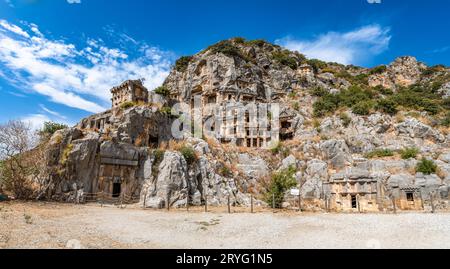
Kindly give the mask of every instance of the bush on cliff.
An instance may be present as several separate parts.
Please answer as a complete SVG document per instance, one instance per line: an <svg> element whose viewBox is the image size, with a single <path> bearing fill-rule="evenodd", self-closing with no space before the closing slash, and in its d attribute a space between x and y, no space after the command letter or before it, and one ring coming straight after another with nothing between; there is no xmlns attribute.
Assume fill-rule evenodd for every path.
<svg viewBox="0 0 450 269"><path fill-rule="evenodd" d="M175 65L175 69L179 72L185 72L187 70L188 66L191 61L193 57L191 56L182 56L176 61Z"/></svg>
<svg viewBox="0 0 450 269"><path fill-rule="evenodd" d="M49 121L44 123L44 126L40 132L40 135L48 136L52 136L56 131L61 130L68 128L68 125L56 123L54 122Z"/></svg>
<svg viewBox="0 0 450 269"><path fill-rule="evenodd" d="M193 164L197 159L197 156L194 149L190 146L187 146L185 145L180 148L180 152L183 156L189 165Z"/></svg>
<svg viewBox="0 0 450 269"><path fill-rule="evenodd" d="M416 158L419 153L419 149L415 148L406 148L400 152L402 159L406 159L405 160L409 159Z"/></svg>
<svg viewBox="0 0 450 269"><path fill-rule="evenodd" d="M155 93L166 97L170 95L170 92L168 88L164 86L159 86L161 87L157 87L154 91Z"/></svg>
<svg viewBox="0 0 450 269"><path fill-rule="evenodd" d="M273 59L280 64L284 66L287 66L294 70L297 69L298 65L297 60L294 58L290 56L290 52L288 50L284 50L279 52L274 52L272 55Z"/></svg>
<svg viewBox="0 0 450 269"><path fill-rule="evenodd" d="M417 172L422 173L426 175L428 175L433 174L437 172L437 165L432 160L428 160L425 158L424 158L417 164L416 171Z"/></svg>

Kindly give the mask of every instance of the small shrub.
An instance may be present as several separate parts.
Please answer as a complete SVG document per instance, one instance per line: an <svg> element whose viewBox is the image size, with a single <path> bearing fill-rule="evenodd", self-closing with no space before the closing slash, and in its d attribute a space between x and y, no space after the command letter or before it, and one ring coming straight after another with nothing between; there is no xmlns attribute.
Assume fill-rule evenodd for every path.
<svg viewBox="0 0 450 269"><path fill-rule="evenodd" d="M178 115L174 115L173 112L172 108L167 106L166 106L159 108L159 112L173 119L179 117Z"/></svg>
<svg viewBox="0 0 450 269"><path fill-rule="evenodd" d="M163 160L164 159L165 151L160 149L158 149L154 151L154 153L155 159L152 165L152 174L153 176L157 176L158 172L159 166Z"/></svg>
<svg viewBox="0 0 450 269"><path fill-rule="evenodd" d="M341 113L340 116L340 118L345 128L346 126L346 128L351 124L352 120L347 113Z"/></svg>
<svg viewBox="0 0 450 269"><path fill-rule="evenodd" d="M314 112L313 112L315 117L322 117L329 113L335 112L338 108L339 106L338 99L335 95L327 94L314 103L313 106Z"/></svg>
<svg viewBox="0 0 450 269"><path fill-rule="evenodd" d="M298 111L300 109L300 105L299 102L294 102L292 106L294 110Z"/></svg>
<svg viewBox="0 0 450 269"><path fill-rule="evenodd" d="M444 85L444 81L434 81L431 86L431 91L434 93L438 92L439 88L440 90L443 85Z"/></svg>
<svg viewBox="0 0 450 269"><path fill-rule="evenodd" d="M275 146L270 149L273 155L275 155L279 154L282 148L282 143L280 142L278 142Z"/></svg>
<svg viewBox="0 0 450 269"><path fill-rule="evenodd" d="M329 94L329 91L321 87L315 87L315 88L311 90L311 94L314 96L319 97L323 97Z"/></svg>
<svg viewBox="0 0 450 269"><path fill-rule="evenodd" d="M244 43L247 45L255 45L259 47L262 47L268 42L262 39L258 39L256 40L251 40Z"/></svg>
<svg viewBox="0 0 450 269"><path fill-rule="evenodd" d="M445 117L441 120L441 125L445 126L446 127L450 127L450 112L448 112Z"/></svg>
<svg viewBox="0 0 450 269"><path fill-rule="evenodd" d="M429 99L422 99L421 103L419 104L421 105L423 110L430 113L430 114L435 115L439 113L441 109L439 105L439 104L435 103L437 102Z"/></svg>
<svg viewBox="0 0 450 269"><path fill-rule="evenodd" d="M357 114L358 115L369 115L373 106L371 101L361 101L353 106L352 109L353 113Z"/></svg>
<svg viewBox="0 0 450 269"><path fill-rule="evenodd" d="M154 91L155 93L166 97L170 95L170 92L168 88L164 86L161 86L157 88Z"/></svg>
<svg viewBox="0 0 450 269"><path fill-rule="evenodd" d="M287 169L273 174L271 178L270 184L267 189L265 193L265 200L270 206L275 205L276 208L281 208L284 198L285 192L292 188L296 186L297 184L295 176L296 171L295 167L292 166Z"/></svg>
<svg viewBox="0 0 450 269"><path fill-rule="evenodd" d="M24 213L24 216L23 214L26 224L31 224L33 223L31 215Z"/></svg>
<svg viewBox="0 0 450 269"><path fill-rule="evenodd" d="M437 165L432 160L428 160L425 158L424 158L417 164L416 171L424 174L427 175L433 174L437 172Z"/></svg>
<svg viewBox="0 0 450 269"><path fill-rule="evenodd" d="M416 158L419 152L420 151L416 148L406 148L400 152L402 159L406 159L405 160L409 159Z"/></svg>
<svg viewBox="0 0 450 269"><path fill-rule="evenodd" d="M42 135L52 136L56 131L61 130L68 128L68 126L64 124L61 124L49 121L44 123L44 126L40 132L41 136Z"/></svg>
<svg viewBox="0 0 450 269"><path fill-rule="evenodd" d="M224 164L223 163L219 170L219 174L224 177L231 177L233 174L230 168Z"/></svg>
<svg viewBox="0 0 450 269"><path fill-rule="evenodd" d="M394 115L397 114L398 110L397 111L397 106L396 102L391 99L382 99L377 102L376 109L390 115Z"/></svg>
<svg viewBox="0 0 450 269"><path fill-rule="evenodd" d="M294 70L297 69L298 65L297 60L294 58L290 56L290 51L286 50L285 50L278 52L274 52L272 55L273 59L282 65L287 66Z"/></svg>
<svg viewBox="0 0 450 269"><path fill-rule="evenodd" d="M307 64L311 66L313 69L316 74L319 70L327 67L327 63L323 61L316 59L311 59L307 61Z"/></svg>
<svg viewBox="0 0 450 269"><path fill-rule="evenodd" d="M394 156L394 152L392 150L386 149L378 149L366 154L365 157L369 159L377 158L390 157Z"/></svg>
<svg viewBox="0 0 450 269"><path fill-rule="evenodd" d="M344 70L345 71L342 71L335 73L335 76L338 78L342 78L347 80L350 81L354 80L353 76L348 72Z"/></svg>
<svg viewBox="0 0 450 269"><path fill-rule="evenodd" d="M137 106L138 105L134 102L128 101L129 102L125 102L120 105L120 108L124 110Z"/></svg>
<svg viewBox="0 0 450 269"><path fill-rule="evenodd" d="M338 98L339 103L342 107L343 106L351 107L359 103L364 101L368 101L372 100L375 95L376 94L372 91L364 89L358 86L352 86L348 89L340 92Z"/></svg>
<svg viewBox="0 0 450 269"><path fill-rule="evenodd" d="M287 157L289 155L290 151L287 147L284 146L282 142L279 141L275 146L271 148L271 151L273 155L279 155L279 154L285 157Z"/></svg>
<svg viewBox="0 0 450 269"><path fill-rule="evenodd" d="M158 149L154 151L155 161L153 162L157 163L161 163L164 157L165 153L165 151L160 149Z"/></svg>
<svg viewBox="0 0 450 269"><path fill-rule="evenodd" d="M312 123L314 128L317 129L321 127L321 123L318 119L314 119Z"/></svg>
<svg viewBox="0 0 450 269"><path fill-rule="evenodd" d="M390 89L384 87L380 85L379 85L375 87L374 86L373 91L380 93L384 95L392 95L394 92Z"/></svg>
<svg viewBox="0 0 450 269"><path fill-rule="evenodd" d="M242 44L246 43L246 39L242 37L237 37L233 38L233 41L238 44Z"/></svg>
<svg viewBox="0 0 450 269"><path fill-rule="evenodd" d="M387 69L388 68L384 65L380 65L382 66L378 66L374 68L371 71L370 69L370 74L372 75L376 74L380 74L384 73Z"/></svg>
<svg viewBox="0 0 450 269"><path fill-rule="evenodd" d="M359 74L354 77L354 81L357 83L367 85L368 83L368 78L369 78L368 74Z"/></svg>
<svg viewBox="0 0 450 269"><path fill-rule="evenodd" d="M187 146L185 145L181 147L180 152L183 156L189 165L193 164L197 159L197 156L194 149L190 146Z"/></svg>
<svg viewBox="0 0 450 269"><path fill-rule="evenodd" d="M182 56L176 61L175 65L175 69L179 72L185 72L187 69L189 65L189 64L193 58L192 56Z"/></svg>
<svg viewBox="0 0 450 269"><path fill-rule="evenodd" d="M244 58L239 48L234 45L229 41L227 39L209 47L208 49L214 54L221 53L227 56L232 57L237 57Z"/></svg>
<svg viewBox="0 0 450 269"><path fill-rule="evenodd" d="M427 69L423 70L422 75L426 76L430 76L438 72L445 71L446 67L443 65L436 65L434 66L428 67Z"/></svg>

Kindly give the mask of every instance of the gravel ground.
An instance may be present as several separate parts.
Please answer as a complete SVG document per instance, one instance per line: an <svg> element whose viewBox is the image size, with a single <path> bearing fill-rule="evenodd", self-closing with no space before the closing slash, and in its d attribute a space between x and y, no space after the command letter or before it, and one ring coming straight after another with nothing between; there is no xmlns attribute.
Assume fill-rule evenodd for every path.
<svg viewBox="0 0 450 269"><path fill-rule="evenodd" d="M340 249L357 248L450 248L450 213L433 214L425 213L379 214L300 214L291 212L275 213L269 212L226 214L226 210L216 209L217 213L202 213L198 208L196 212L174 211L158 211L127 208L123 209L93 205L78 206L48 203L0 203L0 248L157 248L248 248L253 249L276 248L336 248Z"/></svg>

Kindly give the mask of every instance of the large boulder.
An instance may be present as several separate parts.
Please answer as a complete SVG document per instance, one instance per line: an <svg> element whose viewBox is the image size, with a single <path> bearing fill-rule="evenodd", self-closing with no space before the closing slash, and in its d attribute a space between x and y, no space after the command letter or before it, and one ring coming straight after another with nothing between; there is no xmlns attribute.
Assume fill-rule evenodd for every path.
<svg viewBox="0 0 450 269"><path fill-rule="evenodd" d="M328 180L328 167L327 163L316 159L315 159L308 162L304 177L304 181L303 185L301 189L301 193L302 197L307 198L313 198L318 199L321 197L323 188L322 187L323 183Z"/></svg>
<svg viewBox="0 0 450 269"><path fill-rule="evenodd" d="M145 188L143 188L142 193L143 195L141 203L145 203L146 207L157 208L162 208L167 206L167 201L172 206L181 200L186 201L190 184L188 174L188 166L186 161L182 155L178 152L166 151L164 157L164 158L158 168L159 173L156 178L156 180L150 178L144 184Z"/></svg>
<svg viewBox="0 0 450 269"><path fill-rule="evenodd" d="M350 151L345 141L346 140L329 140L324 142L320 146L321 150L322 150L324 159L329 160L331 165L336 168L342 168L348 165L351 165L353 161Z"/></svg>
<svg viewBox="0 0 450 269"><path fill-rule="evenodd" d="M243 153L238 155L238 165L239 167L248 177L253 178L259 178L267 176L269 174L269 170L268 165L262 158L245 153Z"/></svg>
<svg viewBox="0 0 450 269"><path fill-rule="evenodd" d="M280 168L277 170L282 170L289 169L291 167L297 168L298 164L298 162L294 155L289 155L289 156L282 160Z"/></svg>
<svg viewBox="0 0 450 269"><path fill-rule="evenodd" d="M425 124L414 118L409 117L403 122L395 125L396 132L400 135L406 135L412 138L430 139L435 141L441 143L445 142L445 137L440 132Z"/></svg>
<svg viewBox="0 0 450 269"><path fill-rule="evenodd" d="M97 181L91 179L96 179L98 176L99 167L100 163L97 155L99 144L99 135L95 133L89 133L82 139L76 140L74 141L66 147L66 156L62 157L67 159L64 161L66 180L61 184L64 184L63 189L67 186L71 186L71 191L77 191L81 189L88 193L92 193L96 188Z"/></svg>

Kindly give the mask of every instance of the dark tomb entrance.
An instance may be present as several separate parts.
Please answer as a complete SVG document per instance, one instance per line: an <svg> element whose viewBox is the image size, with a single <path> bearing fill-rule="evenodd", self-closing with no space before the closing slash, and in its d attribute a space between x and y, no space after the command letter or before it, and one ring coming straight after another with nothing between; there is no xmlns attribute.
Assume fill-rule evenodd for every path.
<svg viewBox="0 0 450 269"><path fill-rule="evenodd" d="M120 197L121 193L121 181L120 177L116 177L114 178L113 189L112 196L113 198L117 198Z"/></svg>
<svg viewBox="0 0 450 269"><path fill-rule="evenodd" d="M356 195L352 195L351 197L352 209L357 209L357 199Z"/></svg>

